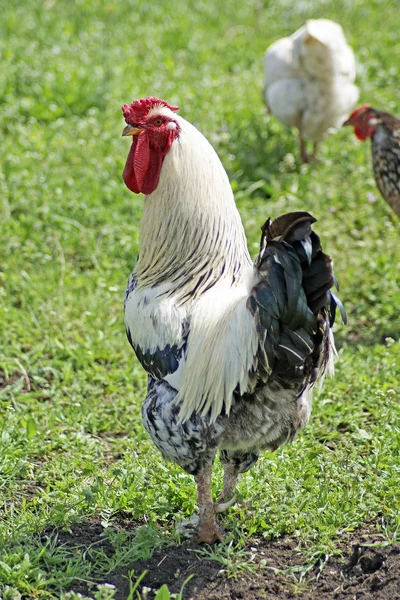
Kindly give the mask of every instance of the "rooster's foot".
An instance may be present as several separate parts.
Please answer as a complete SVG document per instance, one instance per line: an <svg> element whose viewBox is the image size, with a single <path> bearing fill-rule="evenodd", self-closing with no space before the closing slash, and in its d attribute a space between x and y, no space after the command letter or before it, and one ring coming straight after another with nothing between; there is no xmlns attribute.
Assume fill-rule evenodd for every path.
<svg viewBox="0 0 400 600"><path fill-rule="evenodd" d="M225 537L224 533L215 521L211 521L206 523L201 526L200 530L199 543L206 543L211 544L217 542L222 542Z"/></svg>

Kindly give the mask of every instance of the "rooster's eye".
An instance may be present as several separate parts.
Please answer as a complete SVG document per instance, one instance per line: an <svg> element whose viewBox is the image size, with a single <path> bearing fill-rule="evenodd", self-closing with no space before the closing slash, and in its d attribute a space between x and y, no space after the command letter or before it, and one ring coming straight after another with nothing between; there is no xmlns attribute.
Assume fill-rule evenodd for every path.
<svg viewBox="0 0 400 600"><path fill-rule="evenodd" d="M155 121L155 125L157 126L161 126L163 121L161 120L163 119L156 119Z"/></svg>

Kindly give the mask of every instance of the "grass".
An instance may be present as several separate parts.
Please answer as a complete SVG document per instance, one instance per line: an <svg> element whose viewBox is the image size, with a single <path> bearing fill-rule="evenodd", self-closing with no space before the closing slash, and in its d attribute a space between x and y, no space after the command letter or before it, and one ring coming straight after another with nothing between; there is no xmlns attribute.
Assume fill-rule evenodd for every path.
<svg viewBox="0 0 400 600"><path fill-rule="evenodd" d="M163 463L141 427L140 411L147 380L126 342L122 318L123 290L138 253L138 227L143 199L126 190L120 177L129 146L120 138L123 122L119 105L145 95L157 95L181 106L181 114L199 126L216 147L229 174L252 250L255 254L261 225L268 216L304 208L316 215L323 244L333 258L350 324L336 329L339 352L335 375L316 400L311 424L292 446L267 455L242 480L239 492L251 505L239 505L224 519L229 543L214 556L233 573L231 541L239 553L249 537L257 533L269 538L287 533L297 537L306 562L334 551L337 534L373 519L389 541L399 540L400 318L399 223L380 197L372 177L368 144L359 144L348 131L339 131L323 142L318 163L298 167L296 136L266 114L261 98L263 51L272 41L299 28L306 18L324 16L340 21L357 54L361 101L399 114L398 36L400 16L396 0L266 1L220 3L180 0L171 8L161 3L37 0L1 2L0 41L0 128L3 136L0 163L0 595L3 600L23 598L58 598L78 582L106 583L110 574L176 539L173 520L187 517L196 507L193 481L177 467ZM46 533L93 521L102 522L110 552L96 546L68 548ZM132 527L115 527L121 515L132 521ZM102 588L96 597L108 598L112 592ZM375 27L385 14L385 27Z"/></svg>

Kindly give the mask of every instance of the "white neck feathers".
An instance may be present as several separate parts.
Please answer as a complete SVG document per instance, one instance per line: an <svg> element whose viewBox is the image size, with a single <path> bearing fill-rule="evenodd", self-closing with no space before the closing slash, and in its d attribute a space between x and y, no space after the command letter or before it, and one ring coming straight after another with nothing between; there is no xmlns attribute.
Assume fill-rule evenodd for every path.
<svg viewBox="0 0 400 600"><path fill-rule="evenodd" d="M245 235L227 175L214 149L198 130L182 118L172 114L180 129L179 137L173 142L171 149L164 160L158 185L154 192L145 198L140 234L140 254L135 270L135 276L139 287L146 288L169 282L182 301L197 296L210 287L224 275L236 280L251 263L247 248Z"/></svg>

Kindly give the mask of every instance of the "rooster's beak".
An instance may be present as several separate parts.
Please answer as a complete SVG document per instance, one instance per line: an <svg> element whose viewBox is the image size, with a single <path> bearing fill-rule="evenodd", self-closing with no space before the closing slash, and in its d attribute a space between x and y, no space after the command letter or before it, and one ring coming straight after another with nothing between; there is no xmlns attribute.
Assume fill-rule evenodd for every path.
<svg viewBox="0 0 400 600"><path fill-rule="evenodd" d="M143 130L139 127L136 127L128 124L124 129L122 133L122 136L132 136L137 135Z"/></svg>
<svg viewBox="0 0 400 600"><path fill-rule="evenodd" d="M350 118L346 120L342 125L342 127L349 126L353 125L352 119Z"/></svg>

